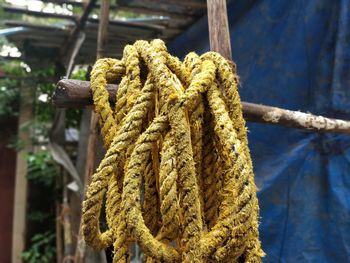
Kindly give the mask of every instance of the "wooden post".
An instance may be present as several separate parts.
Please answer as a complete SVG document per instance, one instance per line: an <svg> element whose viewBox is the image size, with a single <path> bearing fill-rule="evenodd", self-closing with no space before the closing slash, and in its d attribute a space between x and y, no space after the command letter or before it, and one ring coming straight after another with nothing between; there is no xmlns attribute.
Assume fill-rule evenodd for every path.
<svg viewBox="0 0 350 263"><path fill-rule="evenodd" d="M90 180L95 168L94 166L96 157L97 139L97 131L98 117L93 111L91 114L90 126L88 138L87 152L86 163L86 167L84 181L84 189L89 184ZM98 34L97 43L97 59L101 58L105 56L105 49L107 42L108 30L109 14L110 0L101 0L100 15ZM76 253L76 261L77 263L85 261L86 245L83 239L81 226L80 228L78 237L78 241Z"/></svg>
<svg viewBox="0 0 350 263"><path fill-rule="evenodd" d="M18 135L19 139L24 146L17 154L16 171L14 201L13 227L12 236L12 263L18 263L22 262L21 254L25 248L26 232L26 223L27 201L27 163L26 156L32 149L31 137L29 128L24 126L32 120L33 100L33 89L24 85L23 81L20 90L20 104L18 126Z"/></svg>
<svg viewBox="0 0 350 263"><path fill-rule="evenodd" d="M88 184L91 177L94 171L94 168L97 139L97 134L96 130L97 130L98 119L95 113L93 111L91 115L90 128L90 134L88 135L89 139L88 142L86 170L85 174L84 187ZM104 57L106 42L107 44L107 34L109 15L109 0L104 0L101 2L100 19L99 28L98 32L97 53L97 59Z"/></svg>
<svg viewBox="0 0 350 263"><path fill-rule="evenodd" d="M231 60L232 58L229 29L227 13L226 0L207 0L208 23L209 31L210 50L214 51L219 53L227 59Z"/></svg>
<svg viewBox="0 0 350 263"><path fill-rule="evenodd" d="M62 239L62 232L61 234L62 228L60 220L60 202L56 201L56 224L55 222L56 230L56 263L62 263L63 256Z"/></svg>
<svg viewBox="0 0 350 263"><path fill-rule="evenodd" d="M97 129L98 119L95 113L93 111L91 115L90 128L90 132L88 142L87 152L86 167L84 183L84 186L87 186L94 171L94 166L96 157L95 155L96 151L97 139ZM100 15L100 20L98 33L97 44L97 56L96 54L97 59L104 57L105 51L105 47L107 43L108 26L109 16L109 0L104 0L101 2Z"/></svg>
<svg viewBox="0 0 350 263"><path fill-rule="evenodd" d="M100 17L98 33L97 44L97 59L101 58L105 56L105 48L107 45L108 35L108 31L109 13L110 1L106 0L102 0L100 10Z"/></svg>
<svg viewBox="0 0 350 263"><path fill-rule="evenodd" d="M81 203L81 196L74 192L68 190L65 182L63 184L63 201L62 205L63 223L58 222L56 231L57 257L59 263L63 259L59 260L62 254L66 255L63 260L66 262L73 262L75 253L75 249L77 245L77 239L80 227ZM69 77L74 69L76 56L77 56L85 40L85 29L89 15L95 6L97 1L98 0L90 0L86 3L81 3L83 8L83 12L78 20L74 29L70 36L61 48L60 52L62 60L65 61L66 67L66 72L65 76ZM64 136L56 136L60 133L64 134L65 112L61 109L56 109L56 115L53 127L51 133L50 140L54 140L57 144L61 145L64 141ZM61 168L62 181L68 181L69 174ZM62 239L64 242L64 252L60 252L62 249ZM84 170L81 175L79 179L83 180ZM86 149L86 144L84 144L84 150ZM83 191L80 184L80 191ZM86 154L84 151L84 157L84 160ZM66 150L62 147L62 151ZM62 234L64 234L64 238L62 238ZM57 207L60 211L60 206ZM63 228L63 233L61 232Z"/></svg>

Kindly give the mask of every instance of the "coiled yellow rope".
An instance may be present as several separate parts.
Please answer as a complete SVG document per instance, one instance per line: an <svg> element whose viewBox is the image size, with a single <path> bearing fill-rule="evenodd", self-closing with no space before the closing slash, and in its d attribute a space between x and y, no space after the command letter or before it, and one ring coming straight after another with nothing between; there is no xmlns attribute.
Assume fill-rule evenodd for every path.
<svg viewBox="0 0 350 263"><path fill-rule="evenodd" d="M259 239L258 228L259 211L253 172L248 146L246 129L237 88L238 80L235 67L217 53L209 52L201 56L189 52L183 63L168 53L161 39L150 42L140 41L125 47L122 60L101 59L96 62L91 75L91 84L96 112L99 116L102 137L107 151L89 185L83 205L82 227L86 243L96 249L103 249L113 244L114 248L113 262L130 262L129 247L136 241L141 247L147 262L260 262L263 255ZM119 83L114 109L110 106L106 83ZM99 223L100 214L104 198L106 199L106 218L109 229L101 233Z"/></svg>

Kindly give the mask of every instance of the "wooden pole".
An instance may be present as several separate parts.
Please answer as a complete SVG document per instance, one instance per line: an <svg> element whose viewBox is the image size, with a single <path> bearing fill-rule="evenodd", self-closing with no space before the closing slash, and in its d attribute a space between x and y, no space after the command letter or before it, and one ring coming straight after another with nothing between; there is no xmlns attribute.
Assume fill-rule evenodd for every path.
<svg viewBox="0 0 350 263"><path fill-rule="evenodd" d="M243 110L243 115L246 120L253 122L284 126L284 127L295 128L312 131L321 132L329 132L341 134L346 134L350 135L350 121L346 120L337 119L324 117L319 115L314 115L310 113L306 113L298 111L293 111L285 109L246 102L242 102Z"/></svg>
<svg viewBox="0 0 350 263"><path fill-rule="evenodd" d="M88 143L87 156L87 162L86 167L85 178L84 182L85 186L89 183L91 177L94 171L95 154L96 150L97 138L97 134L96 130L97 130L98 119L96 114L92 111L91 118L90 127L90 131ZM100 15L100 20L98 32L97 47L97 53L96 57L99 59L105 56L105 47L107 43L108 24L109 18L109 4L110 4L108 0L104 0L101 2Z"/></svg>
<svg viewBox="0 0 350 263"><path fill-rule="evenodd" d="M208 25L209 29L209 34L210 50L214 51L219 53L227 59L232 60L232 53L231 49L229 29L227 13L226 0L207 0Z"/></svg>
<svg viewBox="0 0 350 263"><path fill-rule="evenodd" d="M68 263L74 261L76 242L76 238L79 231L79 223L81 207L81 196L77 197L75 193L68 191L66 184L67 184L69 175L65 169L62 166L61 171L63 182L62 218L62 220L57 220L56 231L57 261L60 262L64 261ZM85 39L85 35L84 31L88 17L97 1L98 0L90 0L84 7L84 9L80 17L77 21L75 28L66 42L61 48L61 57L68 54L68 59L65 64L67 65L66 77L69 77L74 67L76 58ZM50 132L50 142L54 145L65 145L64 135L65 123L65 109L57 109L55 113L55 117L52 128ZM74 178L79 184L79 178ZM50 147L53 155L54 148ZM60 150L65 151L65 150L62 146ZM67 152L66 154L68 159L69 159ZM64 244L62 248L62 240ZM57 207L60 211L60 206ZM82 190L80 184L80 191ZM63 228L63 233L61 232Z"/></svg>
<svg viewBox="0 0 350 263"><path fill-rule="evenodd" d="M321 132L330 132L342 134L350 134L350 121L328 118L298 111L293 111L285 109L246 102L242 102L244 117L249 121L283 126L292 128L296 128ZM63 79L58 82L53 99L53 102L56 107L82 107L93 105L92 94L90 87L90 82L86 81ZM111 104L115 104L115 97L118 86L113 84L108 84L107 87Z"/></svg>
<svg viewBox="0 0 350 263"><path fill-rule="evenodd" d="M84 189L89 184L90 180L95 168L94 166L95 162L96 154L95 156L97 145L97 131L98 117L93 111L91 114L90 127L88 138L86 166L84 181ZM97 46L97 59L101 58L105 56L105 47L107 43L108 30L109 14L110 0L101 0L100 16L98 33ZM85 261L86 245L83 239L81 225L80 227L77 246L76 255L76 261L77 263Z"/></svg>
<svg viewBox="0 0 350 263"><path fill-rule="evenodd" d="M63 223L64 251L64 255L63 262L68 263L72 263L74 262L73 251L73 241L72 232L71 217L70 213L71 213L69 204L68 195L67 182L68 184L68 175L66 171L62 168L61 170L62 170L61 174L63 175L63 192L62 209L61 214Z"/></svg>
<svg viewBox="0 0 350 263"><path fill-rule="evenodd" d="M87 186L94 171L94 165L96 156L95 155L96 151L97 139L97 129L98 119L96 114L93 111L91 115L90 128L90 132L88 141L86 167L84 183L84 186ZM105 52L105 48L107 41L107 31L108 27L109 9L109 0L103 0L101 3L100 16L100 20L98 33L97 52L97 59L104 57Z"/></svg>
<svg viewBox="0 0 350 263"><path fill-rule="evenodd" d="M109 13L110 1L106 0L102 0L100 10L100 17L98 33L97 46L97 59L101 58L105 56L105 47L107 46L108 34Z"/></svg>
<svg viewBox="0 0 350 263"><path fill-rule="evenodd" d="M16 171L14 201L13 225L12 238L12 263L18 263L22 262L21 254L25 248L26 235L27 189L27 162L26 157L28 153L32 151L32 145L31 141L30 130L23 126L32 120L33 112L33 89L23 84L23 81L20 90L20 104L18 124L18 134L19 140L23 143L24 147L17 153Z"/></svg>

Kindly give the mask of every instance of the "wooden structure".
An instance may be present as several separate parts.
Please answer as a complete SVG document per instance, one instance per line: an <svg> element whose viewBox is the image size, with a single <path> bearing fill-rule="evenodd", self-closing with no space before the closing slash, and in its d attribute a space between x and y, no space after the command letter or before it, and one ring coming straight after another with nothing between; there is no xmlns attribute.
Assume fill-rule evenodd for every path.
<svg viewBox="0 0 350 263"><path fill-rule="evenodd" d="M186 29L206 12L206 5L205 0L190 0L186 1L176 0L167 1L163 0L136 0L130 1L122 0L116 5L111 6L108 34L109 43L106 47L106 57L120 57L124 46L129 43L133 43L136 39L148 39L161 38L166 41L170 41ZM20 51L29 50L36 53L37 56L42 56L60 59L62 55L67 55L65 51L66 43L72 34L79 20L78 16L43 12L29 10L22 7L4 5L3 9L5 13L23 14L30 16L44 18L54 18L61 21L58 23L49 25L10 20L4 21L4 25L10 28L23 26L24 30L8 36L8 40L16 45ZM98 25L99 19L91 15L87 18L85 31L86 37L76 60L77 64L92 63L96 60L97 39ZM84 3L80 2L59 0L46 0L42 2L84 8ZM130 12L135 15L140 15L143 17L135 19L118 19L114 18L118 11L125 11ZM99 4L94 6L95 9L99 8Z"/></svg>

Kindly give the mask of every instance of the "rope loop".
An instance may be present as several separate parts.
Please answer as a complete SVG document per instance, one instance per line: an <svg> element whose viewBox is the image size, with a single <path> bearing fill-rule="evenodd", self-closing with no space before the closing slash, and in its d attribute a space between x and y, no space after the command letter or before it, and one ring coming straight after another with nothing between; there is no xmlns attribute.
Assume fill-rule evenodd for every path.
<svg viewBox="0 0 350 263"><path fill-rule="evenodd" d="M99 117L99 122L106 152L89 185L83 205L82 227L85 240L91 247L99 250L114 245L114 262L130 262L132 243L137 242L143 251L146 262L259 262L264 255L259 239L258 226L259 210L252 164L248 146L247 133L238 91L238 79L235 65L214 52L208 52L200 56L192 52L185 57L184 62L169 54L163 40L156 39L150 42L140 40L125 47L121 60L106 58L97 61L91 73L91 87L93 95L95 110ZM107 83L117 83L116 104L111 107L106 87ZM104 198L108 229L101 233L99 221Z"/></svg>

